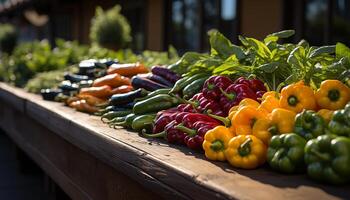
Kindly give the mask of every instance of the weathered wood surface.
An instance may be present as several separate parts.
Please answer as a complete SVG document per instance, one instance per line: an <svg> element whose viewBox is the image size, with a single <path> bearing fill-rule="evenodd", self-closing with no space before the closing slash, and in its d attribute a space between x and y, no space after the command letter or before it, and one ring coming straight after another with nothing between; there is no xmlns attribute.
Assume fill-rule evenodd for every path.
<svg viewBox="0 0 350 200"><path fill-rule="evenodd" d="M66 141L75 146L73 150L62 152L62 159L74 159L77 151L86 152L96 158L96 162L102 161L117 171L137 182L148 190L163 197L177 199L286 199L345 199L350 197L350 186L333 186L316 183L310 180L304 175L282 175L272 171L265 167L255 170L240 170L233 168L226 163L214 162L207 161L202 154L189 151L185 148L166 144L159 140L149 140L141 137L136 133L121 129L116 130L107 127L96 117L77 112L58 103L45 101L39 96L27 93L20 89L11 87L0 82L0 102L18 108L18 117L24 113L31 122L29 124L39 124ZM32 137L47 137L37 131ZM0 121L0 126L8 126L8 123L17 123ZM26 128L22 130L16 132L26 131L31 129ZM84 191L89 197L89 190ZM47 169L55 168L54 164ZM42 155L52 157L57 155ZM102 180L108 176L101 176ZM78 188L80 183L75 183ZM44 138L39 142L45 142ZM70 166L76 169L77 166Z"/></svg>

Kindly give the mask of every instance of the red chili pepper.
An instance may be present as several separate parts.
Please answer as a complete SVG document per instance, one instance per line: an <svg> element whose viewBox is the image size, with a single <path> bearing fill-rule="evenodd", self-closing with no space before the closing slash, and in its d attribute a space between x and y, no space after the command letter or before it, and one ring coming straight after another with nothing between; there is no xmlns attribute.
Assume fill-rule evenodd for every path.
<svg viewBox="0 0 350 200"><path fill-rule="evenodd" d="M217 120L210 117L206 115L198 113L189 113L185 115L182 120L182 124L189 128L193 128L194 127L194 123L198 121L203 121L215 123L220 123Z"/></svg>
<svg viewBox="0 0 350 200"><path fill-rule="evenodd" d="M195 95L189 100L191 101L196 108L197 110L201 112L205 112L210 109L214 113L217 115L222 116L224 115L224 113L219 103L213 100L207 98L202 94L204 93L199 93Z"/></svg>
<svg viewBox="0 0 350 200"><path fill-rule="evenodd" d="M191 128L182 124L177 125L176 128L186 134L186 136L184 139L184 141L187 146L188 147L192 149L200 149L202 148L202 144L204 140L204 136L207 131L212 129L221 124L217 123L216 123L204 121L196 121Z"/></svg>
<svg viewBox="0 0 350 200"><path fill-rule="evenodd" d="M171 108L163 111L159 111L157 114L153 128L153 133L157 133L163 131L165 126L169 123L175 119L175 118L171 116L178 111L177 110L176 108Z"/></svg>
<svg viewBox="0 0 350 200"><path fill-rule="evenodd" d="M219 99L221 94L221 90L224 90L233 83L228 77L222 76L211 76L210 78L205 81L202 91L204 96L209 99L216 100L218 100Z"/></svg>
<svg viewBox="0 0 350 200"><path fill-rule="evenodd" d="M222 94L220 100L220 104L222 107L226 115L227 115L231 107L232 107L239 104L239 102L245 98L250 98L256 100L257 98L255 92L250 89L247 85L243 84L232 84L224 91L222 91ZM213 114L215 113L213 112L212 112Z"/></svg>
<svg viewBox="0 0 350 200"><path fill-rule="evenodd" d="M266 88L263 82L257 79L251 79L253 80L249 80L250 84L250 88L256 92L262 91L266 92Z"/></svg>
<svg viewBox="0 0 350 200"><path fill-rule="evenodd" d="M244 84L248 86L250 88L255 92L262 91L266 91L266 88L263 82L257 79L251 79L249 80L243 77L240 77L233 83L238 84Z"/></svg>
<svg viewBox="0 0 350 200"><path fill-rule="evenodd" d="M180 123L178 123L174 120L173 120L165 126L164 131L158 133L152 134L147 134L143 132L142 135L148 138L159 138L163 137L164 138L170 143L172 143L185 144L184 139L186 136L186 134L176 128L176 126Z"/></svg>

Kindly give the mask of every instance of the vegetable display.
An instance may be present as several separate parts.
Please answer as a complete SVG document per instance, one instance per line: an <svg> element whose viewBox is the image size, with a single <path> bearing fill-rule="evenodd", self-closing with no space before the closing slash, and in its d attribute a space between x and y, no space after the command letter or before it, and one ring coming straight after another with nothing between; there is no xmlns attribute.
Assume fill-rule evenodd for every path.
<svg viewBox="0 0 350 200"><path fill-rule="evenodd" d="M137 60L127 61L119 59L83 60L78 66L78 72L70 72L61 77L65 80L58 85L59 90L43 90L43 97L62 101L77 110L100 116L102 122L113 128L125 128L138 132L141 137L163 139L168 143L180 145L203 154L208 160L225 161L236 168L254 169L265 165L281 173L307 173L313 180L334 184L343 184L350 181L350 90L349 86L350 62L350 49L341 43L331 46L314 47L304 40L295 44L278 42L293 35L294 31L288 30L270 34L262 40L240 36L241 46L234 45L218 31L209 31L210 53L187 52L176 62L151 64Z"/></svg>

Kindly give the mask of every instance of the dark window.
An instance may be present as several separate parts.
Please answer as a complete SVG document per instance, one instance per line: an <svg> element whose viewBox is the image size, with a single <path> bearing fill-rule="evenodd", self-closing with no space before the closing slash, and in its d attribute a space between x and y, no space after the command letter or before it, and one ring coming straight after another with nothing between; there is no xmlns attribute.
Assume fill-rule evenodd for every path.
<svg viewBox="0 0 350 200"><path fill-rule="evenodd" d="M317 45L321 45L326 42L325 40L325 36L326 22L325 18L327 15L327 0L310 0L306 2L305 15L305 32L304 30L305 38L312 44Z"/></svg>
<svg viewBox="0 0 350 200"><path fill-rule="evenodd" d="M348 0L335 0L334 2L335 4L332 11L333 15L332 24L332 43L338 42L339 41L345 43L350 46L350 1Z"/></svg>
<svg viewBox="0 0 350 200"><path fill-rule="evenodd" d="M290 29L295 29L297 33L295 38L295 42L300 39L304 38L313 45L319 45L334 44L337 42L341 42L350 46L350 0L295 0L293 1L285 0L285 17L284 27Z"/></svg>
<svg viewBox="0 0 350 200"><path fill-rule="evenodd" d="M217 29L223 33L224 35L232 40L237 36L237 0L208 0L204 1L198 0L171 0L168 8L171 12L168 12L169 23L165 24L167 33L166 38L166 44L171 44L181 53L188 51L208 51L209 46L208 41L207 32L211 29Z"/></svg>
<svg viewBox="0 0 350 200"><path fill-rule="evenodd" d="M131 44L131 48L134 50L139 51L144 50L145 46L145 27L146 5L146 1L130 0L128 1L118 1L116 2L122 6L122 8L121 13L126 17L131 27L131 35L133 40Z"/></svg>

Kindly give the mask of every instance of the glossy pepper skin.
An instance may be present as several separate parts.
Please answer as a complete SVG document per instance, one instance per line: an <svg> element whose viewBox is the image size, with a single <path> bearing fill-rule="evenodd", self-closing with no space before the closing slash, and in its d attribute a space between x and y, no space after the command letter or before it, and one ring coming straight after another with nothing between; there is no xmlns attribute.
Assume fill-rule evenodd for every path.
<svg viewBox="0 0 350 200"><path fill-rule="evenodd" d="M230 108L239 104L241 100L245 99L246 98L250 98L255 100L258 98L257 97L254 91L249 88L250 87L244 84L233 84L224 90L222 90L222 93L220 99L220 104L226 114L229 112Z"/></svg>
<svg viewBox="0 0 350 200"><path fill-rule="evenodd" d="M254 125L252 130L252 134L264 142L264 144L268 145L272 136L286 133L290 133L293 131L294 127L295 118L296 114L292 111L280 108L276 108L266 117L268 118L262 118L256 121Z"/></svg>
<svg viewBox="0 0 350 200"><path fill-rule="evenodd" d="M174 112L176 115L175 110L171 109L167 109L169 110L159 112L157 113L157 117L156 117L152 132L155 133L161 132L163 131L165 126L175 119L175 117Z"/></svg>
<svg viewBox="0 0 350 200"><path fill-rule="evenodd" d="M205 133L210 130L221 124L217 123L216 123L204 121L196 121L192 126L188 127L187 127L182 124L177 125L176 128L186 134L186 136L184 139L184 141L189 148L197 150L202 149L202 145L204 140Z"/></svg>
<svg viewBox="0 0 350 200"><path fill-rule="evenodd" d="M233 84L233 81L227 77L223 76L211 76L210 78L206 80L203 86L202 92L205 97L212 100L217 100L219 99L221 94L221 90L224 90L232 84Z"/></svg>
<svg viewBox="0 0 350 200"><path fill-rule="evenodd" d="M266 160L266 147L261 140L252 135L239 135L234 137L230 140L227 148L225 151L225 156L228 161L232 166L245 169L253 169L263 164Z"/></svg>
<svg viewBox="0 0 350 200"><path fill-rule="evenodd" d="M326 128L323 118L314 111L310 110L304 110L304 111L296 115L295 122L294 132L300 135L306 139L307 140L309 140L317 137L321 135L325 134L325 126Z"/></svg>
<svg viewBox="0 0 350 200"><path fill-rule="evenodd" d="M163 138L167 140L167 142L172 143L181 144L185 144L184 141L185 136L186 138L186 134L176 128L176 127L179 123L174 120L173 120L164 127L164 131L158 133L150 134L146 134L143 130L142 134L144 137L149 138Z"/></svg>
<svg viewBox="0 0 350 200"><path fill-rule="evenodd" d="M286 109L291 110L297 113L301 112L303 109L314 110L315 110L317 106L313 90L309 87L305 85L303 81L298 82L287 86L282 89L280 98L279 103L281 107Z"/></svg>
<svg viewBox="0 0 350 200"><path fill-rule="evenodd" d="M325 109L321 109L317 111L317 114L321 116L324 120L326 124L328 124L332 118L332 117L334 113L334 111L332 110Z"/></svg>
<svg viewBox="0 0 350 200"><path fill-rule="evenodd" d="M218 102L208 98L207 99L203 93L198 93L192 97L189 102L192 104L193 109L197 110L202 113L208 111L206 110L211 110L213 114L221 116L225 116L225 114L221 106Z"/></svg>
<svg viewBox="0 0 350 200"><path fill-rule="evenodd" d="M349 181L350 177L350 139L345 137L330 135L323 135L318 137L307 142L305 149L305 162L307 166L307 171L309 176L314 179L319 181L326 182L333 184L341 184Z"/></svg>
<svg viewBox="0 0 350 200"><path fill-rule="evenodd" d="M256 121L262 118L266 118L267 117L267 113L259 110L257 108L250 106L245 106L243 107L237 111L233 118L232 122L234 127L235 127L235 131L237 135L247 135L252 134L252 129Z"/></svg>
<svg viewBox="0 0 350 200"><path fill-rule="evenodd" d="M303 170L304 164L304 148L306 144L306 140L302 137L294 133L287 133L289 134L276 135L272 137L267 152L267 160L270 166L275 170L286 173L292 173Z"/></svg>
<svg viewBox="0 0 350 200"><path fill-rule="evenodd" d="M328 130L332 133L338 135L350 137L350 103L348 103L345 107L344 109L335 111L331 120L328 125Z"/></svg>
<svg viewBox="0 0 350 200"><path fill-rule="evenodd" d="M234 83L237 84L244 84L248 86L249 88L253 90L258 98L261 98L266 91L266 88L263 82L257 79L248 79L250 80L243 78L245 77L238 77L240 78L236 79Z"/></svg>
<svg viewBox="0 0 350 200"><path fill-rule="evenodd" d="M327 109L334 110L342 109L350 100L350 88L348 87L340 81L338 80L326 80L321 83L320 87L315 94L318 106L321 108Z"/></svg>
<svg viewBox="0 0 350 200"><path fill-rule="evenodd" d="M261 103L259 108L264 109L268 112L271 113L275 108L279 108L280 107L279 100L279 93L278 93L274 91L268 91L270 92L266 92L261 98Z"/></svg>
<svg viewBox="0 0 350 200"><path fill-rule="evenodd" d="M205 135L203 144L202 146L205 152L205 156L210 160L212 160L225 161L226 159L224 152L228 146L230 139L234 136L227 128L223 126L218 126L213 129L209 130Z"/></svg>

